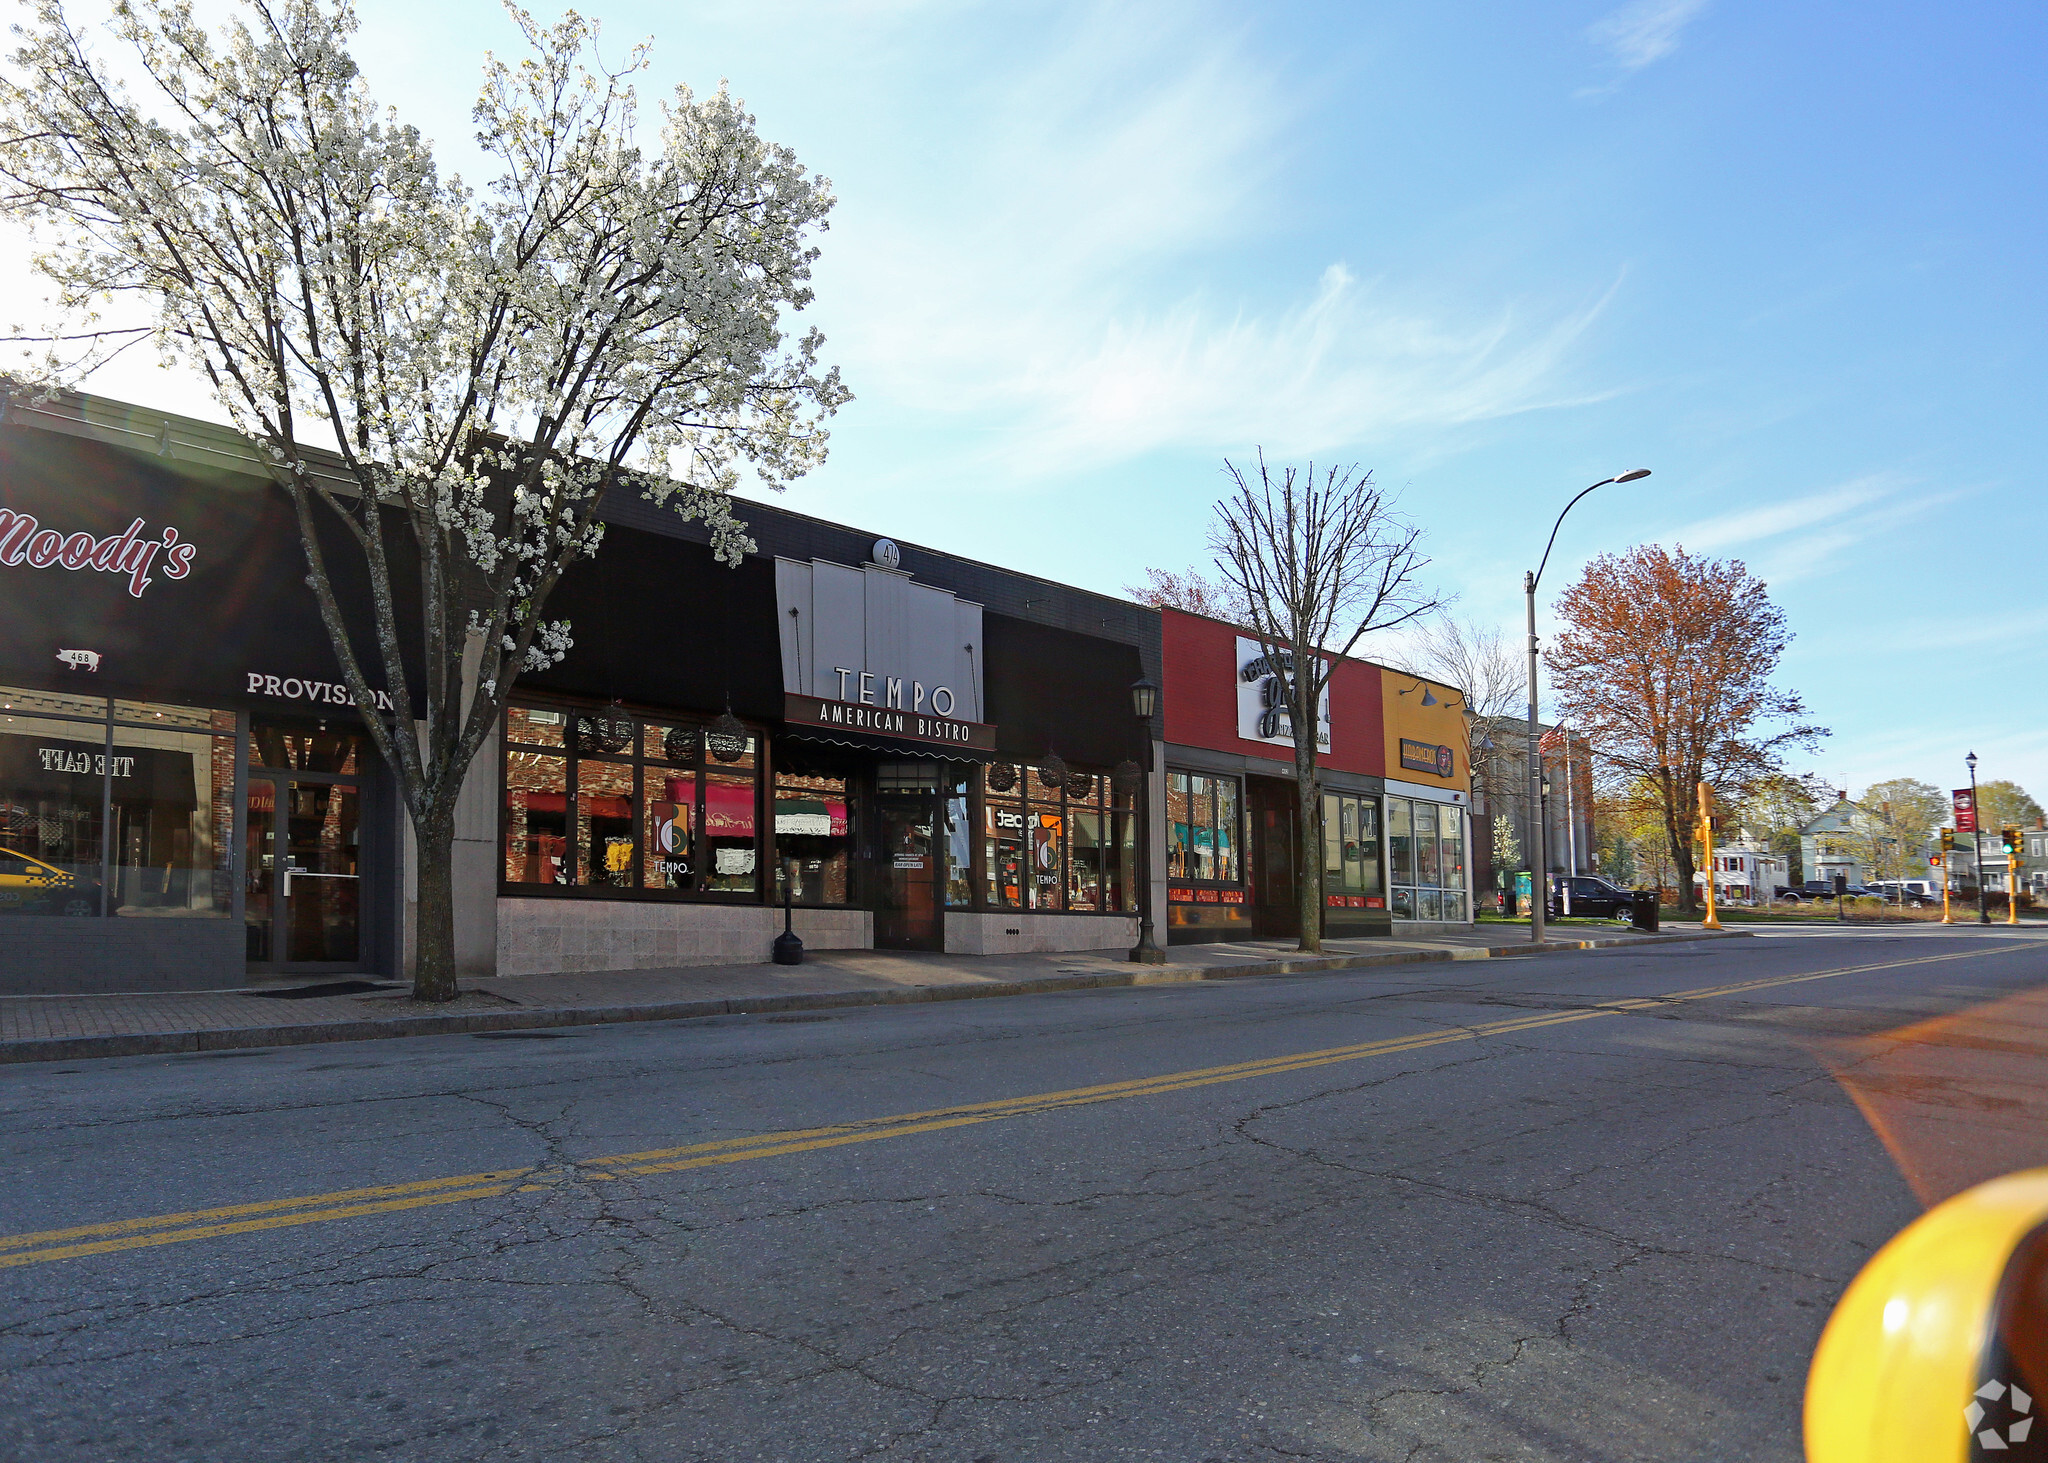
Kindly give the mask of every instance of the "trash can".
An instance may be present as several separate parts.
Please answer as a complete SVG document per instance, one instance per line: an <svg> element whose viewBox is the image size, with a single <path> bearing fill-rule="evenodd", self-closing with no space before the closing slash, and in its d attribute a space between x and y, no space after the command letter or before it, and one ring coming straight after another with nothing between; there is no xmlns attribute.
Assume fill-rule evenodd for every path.
<svg viewBox="0 0 2048 1463"><path fill-rule="evenodd" d="M1632 928L1654 933L1659 929L1659 898L1656 890L1633 890L1630 924Z"/></svg>

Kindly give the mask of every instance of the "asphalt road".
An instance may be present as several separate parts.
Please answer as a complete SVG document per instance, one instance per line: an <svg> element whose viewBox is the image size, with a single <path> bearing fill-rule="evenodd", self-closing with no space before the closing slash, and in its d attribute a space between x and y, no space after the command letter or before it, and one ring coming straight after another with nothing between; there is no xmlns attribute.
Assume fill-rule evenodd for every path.
<svg viewBox="0 0 2048 1463"><path fill-rule="evenodd" d="M1757 938L1574 955L801 1015L0 1069L0 1457L33 1460L959 1460L1796 1460L1804 1365L1833 1300L1870 1252L1932 1200L1991 1173L2048 1162L2048 937L1969 930Z"/></svg>

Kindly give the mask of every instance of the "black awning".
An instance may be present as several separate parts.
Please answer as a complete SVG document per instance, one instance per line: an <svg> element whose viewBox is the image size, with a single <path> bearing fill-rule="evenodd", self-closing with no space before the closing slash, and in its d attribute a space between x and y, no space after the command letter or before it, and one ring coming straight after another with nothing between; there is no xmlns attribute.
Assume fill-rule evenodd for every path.
<svg viewBox="0 0 2048 1463"><path fill-rule="evenodd" d="M1144 731L1132 711L1130 686L1144 674L1136 646L984 612L986 719L998 726L998 752L1004 759L1036 763L1052 750L1069 762L1103 769L1143 757Z"/></svg>

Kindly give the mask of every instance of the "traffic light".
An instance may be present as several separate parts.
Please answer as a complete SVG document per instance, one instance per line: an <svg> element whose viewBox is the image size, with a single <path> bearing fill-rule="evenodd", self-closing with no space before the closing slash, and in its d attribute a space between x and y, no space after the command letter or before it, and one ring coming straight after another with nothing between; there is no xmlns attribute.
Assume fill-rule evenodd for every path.
<svg viewBox="0 0 2048 1463"><path fill-rule="evenodd" d="M1940 845L1944 854L1952 852L1956 846L1955 839L1955 830L1946 827L1940 830Z"/></svg>
<svg viewBox="0 0 2048 1463"><path fill-rule="evenodd" d="M2021 851L2021 829L2016 825L2004 825L2001 829L2001 837L2006 853L2011 857L2018 857Z"/></svg>

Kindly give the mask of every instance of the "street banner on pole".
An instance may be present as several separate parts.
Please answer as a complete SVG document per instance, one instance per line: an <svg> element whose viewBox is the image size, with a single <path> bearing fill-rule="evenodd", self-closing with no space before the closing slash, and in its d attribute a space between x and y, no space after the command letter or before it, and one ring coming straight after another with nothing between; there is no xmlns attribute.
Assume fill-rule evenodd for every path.
<svg viewBox="0 0 2048 1463"><path fill-rule="evenodd" d="M1975 834L1977 830L1976 814L1973 792L1968 788L1953 790L1952 801L1956 831Z"/></svg>

